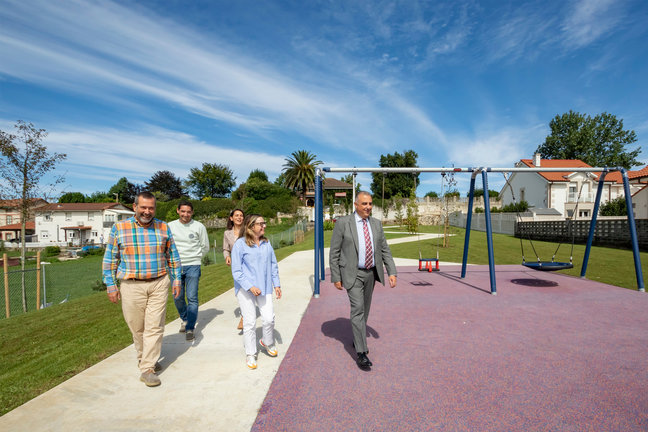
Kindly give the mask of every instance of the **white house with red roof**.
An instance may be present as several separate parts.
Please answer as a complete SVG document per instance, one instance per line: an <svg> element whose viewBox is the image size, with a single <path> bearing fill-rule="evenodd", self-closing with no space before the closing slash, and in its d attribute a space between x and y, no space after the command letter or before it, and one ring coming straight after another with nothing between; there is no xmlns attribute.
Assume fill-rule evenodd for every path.
<svg viewBox="0 0 648 432"><path fill-rule="evenodd" d="M545 209L554 209L556 214L562 217L571 217L576 213L576 218L591 218L596 196L600 173L572 172L566 170L562 172L516 172L512 174L500 193L503 206L514 202L527 201L532 212L541 213ZM580 160L556 159L541 159L540 155L536 154L533 159L523 159L517 163L516 167L586 168L591 166ZM601 204L624 196L622 176L619 172L612 172L605 175ZM633 194L648 184L648 165L638 171L627 171L631 190Z"/></svg>
<svg viewBox="0 0 648 432"><path fill-rule="evenodd" d="M107 241L110 230L115 222L133 216L134 212L129 208L119 203L58 203L44 206L37 209L35 221L35 231L40 244L52 243L57 244L71 244L75 246L81 246L87 244L102 244Z"/></svg>

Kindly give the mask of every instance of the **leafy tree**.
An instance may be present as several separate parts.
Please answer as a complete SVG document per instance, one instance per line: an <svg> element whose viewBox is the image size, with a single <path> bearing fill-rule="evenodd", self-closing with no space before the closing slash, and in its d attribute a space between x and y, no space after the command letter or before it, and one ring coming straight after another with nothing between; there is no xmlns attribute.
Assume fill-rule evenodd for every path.
<svg viewBox="0 0 648 432"><path fill-rule="evenodd" d="M300 193L303 200L309 187L313 185L315 181L315 168L323 163L317 159L315 155L305 150L299 150L292 153L291 157L285 158L286 162L283 166L283 172L285 175L284 187L285 186Z"/></svg>
<svg viewBox="0 0 648 432"><path fill-rule="evenodd" d="M167 170L155 172L151 178L145 183L146 189L152 192L160 192L170 199L178 199L184 196L184 193L181 179L177 177L171 172Z"/></svg>
<svg viewBox="0 0 648 432"><path fill-rule="evenodd" d="M282 197L288 200L291 198L291 191L285 188L261 179L257 177L249 178L247 182L241 184L232 194L232 198L236 200L241 200L249 197L258 200L264 200L271 197Z"/></svg>
<svg viewBox="0 0 648 432"><path fill-rule="evenodd" d="M474 192L474 197L480 197L484 196L484 192L483 188L479 189L475 189ZM489 198L496 198L499 196L499 192L494 190L489 190L488 192ZM470 194L470 193L469 190L466 194L467 198Z"/></svg>
<svg viewBox="0 0 648 432"><path fill-rule="evenodd" d="M274 184L280 186L284 187L285 185L285 180L286 176L284 172L283 172L275 179Z"/></svg>
<svg viewBox="0 0 648 432"><path fill-rule="evenodd" d="M127 177L123 177L118 180L118 182L110 188L108 192L108 196L113 197L115 201L127 203L134 203L135 198L142 188L128 181Z"/></svg>
<svg viewBox="0 0 648 432"><path fill-rule="evenodd" d="M233 172L227 165L219 164L203 163L201 168L191 168L186 184L188 188L192 191L194 195L200 199L209 198L225 197L231 193L232 189L235 185L235 177Z"/></svg>
<svg viewBox="0 0 648 432"><path fill-rule="evenodd" d="M103 203L106 202L111 202L115 201L115 197L110 195L106 192L97 191L86 197L86 202L98 203L99 202Z"/></svg>
<svg viewBox="0 0 648 432"><path fill-rule="evenodd" d="M443 247L446 248L450 246L450 199L453 197L459 197L460 195L456 188L457 183L454 172L445 172L441 174L442 176L442 190L446 190L443 197L443 207L442 211L444 222L444 230Z"/></svg>
<svg viewBox="0 0 648 432"><path fill-rule="evenodd" d="M427 193L426 192L425 197L435 198L438 198L439 196L439 194L435 191L431 191Z"/></svg>
<svg viewBox="0 0 648 432"><path fill-rule="evenodd" d="M251 171L248 177L248 181L252 179L258 179L266 182L270 182L269 181L267 174L263 171L258 169L254 169L256 170Z"/></svg>
<svg viewBox="0 0 648 432"><path fill-rule="evenodd" d="M601 205L600 210L600 214L603 216L627 216L627 210L625 197L619 197Z"/></svg>
<svg viewBox="0 0 648 432"><path fill-rule="evenodd" d="M69 192L64 194L59 198L58 202L61 203L82 203L86 202L86 198L84 194L80 192Z"/></svg>
<svg viewBox="0 0 648 432"><path fill-rule="evenodd" d="M419 173L414 174L406 173L386 173L384 176L384 198L388 199L396 195L409 196L412 190L420 183L419 178ZM412 150L408 150L401 154L397 152L393 154L381 155L379 163L379 167L417 167L417 162L418 154ZM372 174L372 182L370 187L375 197L378 198L383 198L383 173L376 172Z"/></svg>
<svg viewBox="0 0 648 432"><path fill-rule="evenodd" d="M406 211L406 217L405 222L407 229L409 233L413 234L417 233L419 224L418 207L415 194L413 188L407 204Z"/></svg>
<svg viewBox="0 0 648 432"><path fill-rule="evenodd" d="M556 116L550 123L551 134L546 137L544 144L540 145L536 150L543 158L554 159L579 159L593 167L615 167L619 166L629 169L640 164L637 157L641 151L639 147L632 151L626 150L626 146L632 144L637 141L636 133L632 130L628 131L623 128L623 120L619 120L613 115L605 112L594 117L571 111L560 116Z"/></svg>
<svg viewBox="0 0 648 432"><path fill-rule="evenodd" d="M32 206L35 198L46 196L46 192L41 188L41 181L46 174L55 169L57 164L66 159L66 155L59 153L48 153L46 146L42 144L42 140L48 135L44 129L36 129L33 124L19 120L15 125L16 135L0 130L0 178L4 181L0 182L0 195L20 200L21 238L22 299L23 311L27 312L27 304L25 284L25 240L26 223L30 216ZM63 177L58 176L48 186L52 188L63 181Z"/></svg>

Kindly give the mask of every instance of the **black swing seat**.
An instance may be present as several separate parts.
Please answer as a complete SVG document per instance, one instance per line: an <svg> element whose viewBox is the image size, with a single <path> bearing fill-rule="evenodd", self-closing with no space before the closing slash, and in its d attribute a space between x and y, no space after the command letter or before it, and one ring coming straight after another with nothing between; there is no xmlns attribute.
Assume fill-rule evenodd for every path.
<svg viewBox="0 0 648 432"><path fill-rule="evenodd" d="M560 270L569 269L573 268L573 264L569 262L540 261L538 262L531 262L527 263L527 262L522 263L522 265L531 269L539 271L555 271Z"/></svg>

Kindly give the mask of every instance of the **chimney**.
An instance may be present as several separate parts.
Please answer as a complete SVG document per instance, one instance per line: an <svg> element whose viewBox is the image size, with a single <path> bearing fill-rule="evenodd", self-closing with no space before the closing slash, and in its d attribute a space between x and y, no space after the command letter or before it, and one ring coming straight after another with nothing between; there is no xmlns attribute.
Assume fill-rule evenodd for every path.
<svg viewBox="0 0 648 432"><path fill-rule="evenodd" d="M541 154L539 153L535 153L534 156L534 164L536 167L540 167L541 163Z"/></svg>

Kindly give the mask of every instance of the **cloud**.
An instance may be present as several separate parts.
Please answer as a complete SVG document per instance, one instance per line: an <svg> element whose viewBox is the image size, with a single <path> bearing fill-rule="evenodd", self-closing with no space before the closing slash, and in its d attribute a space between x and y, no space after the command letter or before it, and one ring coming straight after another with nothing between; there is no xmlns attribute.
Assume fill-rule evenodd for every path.
<svg viewBox="0 0 648 432"><path fill-rule="evenodd" d="M72 176L107 181L111 184L121 177L127 177L131 182L142 183L149 179L155 171L168 170L181 178L186 178L191 168L201 166L203 162L226 164L235 174L238 183L245 181L250 171L257 168L266 172L270 178L278 176L285 159L262 151L245 151L207 143L185 133L149 126L142 126L137 133L105 128L81 129L70 127L50 130L47 139L48 150L67 154L68 158L60 167L67 170L66 178Z"/></svg>
<svg viewBox="0 0 648 432"><path fill-rule="evenodd" d="M564 43L566 47L571 49L580 48L588 45L603 37L608 36L613 32L615 27L621 20L623 13L623 5L621 1L617 0L580 0L574 2L563 22L562 26L562 30L564 34Z"/></svg>
<svg viewBox="0 0 648 432"><path fill-rule="evenodd" d="M174 109L178 108L266 138L287 132L340 148L353 148L356 142L371 142L381 148L389 148L392 137L400 135L401 127L427 128L430 120L419 121L389 106L390 99L375 97L366 87L377 80L370 77L365 81L341 68L334 74L325 74L314 68L301 69L299 77L286 65L265 62L222 40L205 37L193 30L141 8L128 8L112 2L53 2L36 0L28 3L13 1L0 11L0 18L11 24L0 29L0 58L12 58L12 62L0 62L0 73L55 90L66 89L94 101L120 102L123 106L131 105L140 98L143 104L152 100Z"/></svg>

